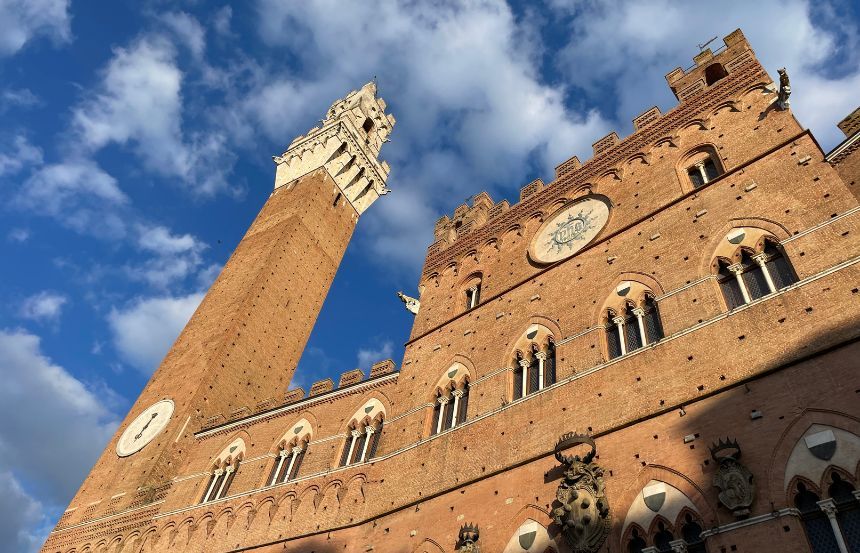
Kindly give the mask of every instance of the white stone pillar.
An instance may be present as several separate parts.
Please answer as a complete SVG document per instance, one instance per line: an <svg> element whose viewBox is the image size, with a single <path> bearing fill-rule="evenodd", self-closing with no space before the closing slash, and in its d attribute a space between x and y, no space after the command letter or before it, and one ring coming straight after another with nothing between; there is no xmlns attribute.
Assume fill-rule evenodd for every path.
<svg viewBox="0 0 860 553"><path fill-rule="evenodd" d="M367 425L365 428L366 437L365 438L359 462L360 463L364 462L365 460L369 445L372 439L372 436L375 430L373 426Z"/></svg>
<svg viewBox="0 0 860 553"><path fill-rule="evenodd" d="M221 498L225 490L225 486L229 479L231 474L233 473L235 469L233 465L229 465L225 470L225 475L214 498L217 499Z"/></svg>
<svg viewBox="0 0 860 553"><path fill-rule="evenodd" d="M351 464L352 455L354 451L355 444L360 433L356 428L351 431L351 436L352 436L346 460L345 466Z"/></svg>
<svg viewBox="0 0 860 553"><path fill-rule="evenodd" d="M642 345L644 346L647 345L647 340L643 317L644 317L644 309L640 308L636 308L631 311L637 317L637 323Z"/></svg>
<svg viewBox="0 0 860 553"><path fill-rule="evenodd" d="M458 389L451 392L454 398L452 419L450 429L457 425L458 421L458 412L460 399L463 395L463 390Z"/></svg>
<svg viewBox="0 0 860 553"><path fill-rule="evenodd" d="M828 518L841 553L850 553L845 542L840 530L837 518L837 508L834 499L827 499L817 502L822 511L824 511Z"/></svg>
<svg viewBox="0 0 860 553"><path fill-rule="evenodd" d="M538 360L538 390L542 390L544 387L545 364L547 356L546 352L541 351L535 353L535 356Z"/></svg>
<svg viewBox="0 0 860 553"><path fill-rule="evenodd" d="M519 364L522 370L522 379L521 377L522 385L522 393L521 397L525 397L528 393L528 387L527 389L528 381L528 373L530 364L528 360L524 359L520 359Z"/></svg>
<svg viewBox="0 0 860 553"><path fill-rule="evenodd" d="M295 446L297 447L292 448L292 453L288 467L286 471L282 480L284 482L288 481L298 455L301 453L302 449L300 446Z"/></svg>
<svg viewBox="0 0 860 553"><path fill-rule="evenodd" d="M274 471L269 485L274 485L278 480L278 476L287 456L287 449L281 449L279 453L277 465Z"/></svg>
<svg viewBox="0 0 860 553"><path fill-rule="evenodd" d="M211 495L214 487L219 478L223 474L223 470L219 468L213 472L214 478L212 478L209 486L204 497L203 502L207 502L211 500Z"/></svg>
<svg viewBox="0 0 860 553"><path fill-rule="evenodd" d="M674 553L687 553L688 551L686 541L682 539L677 539L679 540L675 540L668 542L673 552Z"/></svg>
<svg viewBox="0 0 860 553"><path fill-rule="evenodd" d="M766 265L767 257L765 253L761 253L754 256L753 259L761 268L769 289L771 294L777 291L777 289L774 283L770 274L769 270Z"/></svg>
<svg viewBox="0 0 860 553"><path fill-rule="evenodd" d="M625 340L624 329L624 318L620 316L615 316L612 320L615 324L617 328L618 333L621 352L621 355L625 355L627 352Z"/></svg>
<svg viewBox="0 0 860 553"><path fill-rule="evenodd" d="M469 288L470 293L469 300L469 309L473 308L477 305L478 295L478 286L473 286Z"/></svg>
<svg viewBox="0 0 860 553"><path fill-rule="evenodd" d="M703 160L702 162L696 163L695 167L697 168L702 178L703 182L703 184L707 184L709 181L707 174L705 170L705 163Z"/></svg>
<svg viewBox="0 0 860 553"><path fill-rule="evenodd" d="M743 280L742 275L743 266L739 263L736 263L727 267L729 271L730 271L734 274L742 294L745 303L749 303L751 300L746 286Z"/></svg>
<svg viewBox="0 0 860 553"><path fill-rule="evenodd" d="M437 422L436 434L439 434L442 430L444 422L445 412L445 408L450 398L443 396L438 398L439 405L440 404L438 421Z"/></svg>

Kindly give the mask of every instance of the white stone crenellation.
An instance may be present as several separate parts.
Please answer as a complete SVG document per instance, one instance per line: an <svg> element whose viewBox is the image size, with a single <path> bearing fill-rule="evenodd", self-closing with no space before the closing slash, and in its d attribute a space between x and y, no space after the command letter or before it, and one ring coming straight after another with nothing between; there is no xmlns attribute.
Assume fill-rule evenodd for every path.
<svg viewBox="0 0 860 553"><path fill-rule="evenodd" d="M371 82L333 103L321 125L294 139L284 154L272 157L277 165L274 189L290 185L298 178L320 168L325 168L337 185L344 197L360 215L380 196L388 193L389 189L385 185L390 169L387 163L378 159L379 151L388 138L395 123L393 115L385 113L386 103L376 96L376 84Z"/></svg>

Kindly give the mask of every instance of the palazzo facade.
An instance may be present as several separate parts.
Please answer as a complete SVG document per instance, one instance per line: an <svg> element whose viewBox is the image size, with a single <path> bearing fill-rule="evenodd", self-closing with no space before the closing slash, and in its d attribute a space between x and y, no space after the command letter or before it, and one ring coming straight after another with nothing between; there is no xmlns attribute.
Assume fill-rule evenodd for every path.
<svg viewBox="0 0 860 553"><path fill-rule="evenodd" d="M378 155L396 122L372 82L333 104L320 126L295 139L277 162L274 192L83 484L42 550L49 553L181 551L483 553L793 552L860 553L860 110L839 123L847 138L828 154L792 115L788 74L772 80L739 30L725 37L723 48L702 51L689 69L675 69L665 76L679 104L664 114L655 106L633 120L634 133L622 140L614 132L594 143L594 157L582 163L576 156L559 165L552 183L536 180L522 187L518 203L496 202L484 191L437 222L414 298L401 296L416 318L399 370L390 359L377 362L366 377L360 370L289 391L290 380L358 219L387 189L388 166Z"/></svg>

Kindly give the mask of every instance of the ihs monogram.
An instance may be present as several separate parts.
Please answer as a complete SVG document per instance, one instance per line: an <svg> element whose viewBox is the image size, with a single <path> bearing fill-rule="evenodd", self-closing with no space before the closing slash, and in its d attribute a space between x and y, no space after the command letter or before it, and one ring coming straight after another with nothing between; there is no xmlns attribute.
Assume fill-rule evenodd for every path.
<svg viewBox="0 0 860 553"><path fill-rule="evenodd" d="M572 250L574 246L574 242L579 241L584 239L586 234L593 226L594 219L590 216L593 210L587 212L581 211L576 215L568 214L567 220L557 223L556 228L551 234L550 239L547 243L547 247L554 248L556 252L561 252L565 245Z"/></svg>

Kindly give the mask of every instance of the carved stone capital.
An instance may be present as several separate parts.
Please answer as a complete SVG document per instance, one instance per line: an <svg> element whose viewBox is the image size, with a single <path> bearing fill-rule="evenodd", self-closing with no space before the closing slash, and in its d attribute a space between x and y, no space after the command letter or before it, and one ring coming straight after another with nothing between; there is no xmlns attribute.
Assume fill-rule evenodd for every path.
<svg viewBox="0 0 860 553"><path fill-rule="evenodd" d="M634 308L631 312L637 317L643 317L645 313L643 308L636 307L638 308Z"/></svg>
<svg viewBox="0 0 860 553"><path fill-rule="evenodd" d="M736 264L729 265L727 268L729 271L736 275L739 275L743 270L743 265L740 263L734 263Z"/></svg>
<svg viewBox="0 0 860 553"><path fill-rule="evenodd" d="M281 457L287 457L289 454L289 450L286 448L280 450L279 455Z"/></svg>
<svg viewBox="0 0 860 553"><path fill-rule="evenodd" d="M530 362L526 359L520 359L518 362L521 368L526 369L530 366Z"/></svg>
<svg viewBox="0 0 860 553"><path fill-rule="evenodd" d="M450 400L450 398L446 396L440 396L437 401L443 406L447 404Z"/></svg>
<svg viewBox="0 0 860 553"><path fill-rule="evenodd" d="M293 454L297 454L303 451L303 447L299 446L296 446L292 448L292 452Z"/></svg>
<svg viewBox="0 0 860 553"><path fill-rule="evenodd" d="M837 515L837 507L833 499L826 499L818 502L817 503L819 507L828 517L828 518L835 519Z"/></svg>
<svg viewBox="0 0 860 553"><path fill-rule="evenodd" d="M455 397L460 398L464 395L464 391L461 389L457 389L452 392L452 395Z"/></svg>
<svg viewBox="0 0 860 553"><path fill-rule="evenodd" d="M612 318L612 322L617 325L620 326L624 324L624 318L620 316L617 316Z"/></svg>
<svg viewBox="0 0 860 553"><path fill-rule="evenodd" d="M353 429L351 432L351 436L354 438L358 438L360 436L361 432L358 430L357 429Z"/></svg>
<svg viewBox="0 0 860 553"><path fill-rule="evenodd" d="M372 435L375 431L375 429L373 426L369 425L365 427L365 432L368 436Z"/></svg>
<svg viewBox="0 0 860 553"><path fill-rule="evenodd" d="M679 540L675 540L668 542L674 553L688 553L687 543L682 539L677 539Z"/></svg>
<svg viewBox="0 0 860 553"><path fill-rule="evenodd" d="M545 361L547 358L547 353L543 351L540 351L535 353L535 356L537 359Z"/></svg>

